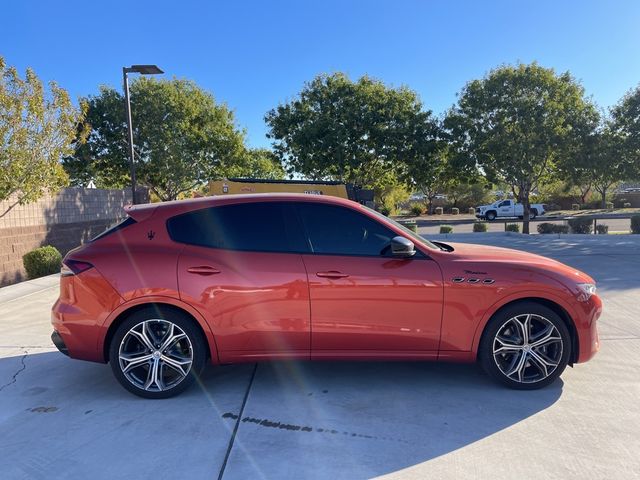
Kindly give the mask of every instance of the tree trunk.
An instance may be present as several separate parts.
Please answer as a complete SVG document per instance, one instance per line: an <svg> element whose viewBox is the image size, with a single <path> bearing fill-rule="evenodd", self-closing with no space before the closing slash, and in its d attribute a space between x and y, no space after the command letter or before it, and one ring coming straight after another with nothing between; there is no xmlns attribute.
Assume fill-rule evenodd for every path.
<svg viewBox="0 0 640 480"><path fill-rule="evenodd" d="M530 206L529 191L525 190L521 192L521 202L523 206L523 225L522 234L529 234L530 232L529 223L530 225Z"/></svg>
<svg viewBox="0 0 640 480"><path fill-rule="evenodd" d="M602 188L601 193L602 198L601 199L601 207L602 209L606 209L606 193L607 189L606 188Z"/></svg>

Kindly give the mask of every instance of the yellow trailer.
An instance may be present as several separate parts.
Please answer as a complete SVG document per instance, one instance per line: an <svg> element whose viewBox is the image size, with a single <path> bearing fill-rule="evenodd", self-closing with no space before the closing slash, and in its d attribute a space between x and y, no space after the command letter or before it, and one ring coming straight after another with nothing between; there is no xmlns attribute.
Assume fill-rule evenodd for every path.
<svg viewBox="0 0 640 480"><path fill-rule="evenodd" d="M209 181L209 194L214 195L258 193L301 193L332 196L354 200L354 189L344 183L333 181L279 180L230 178L228 179Z"/></svg>

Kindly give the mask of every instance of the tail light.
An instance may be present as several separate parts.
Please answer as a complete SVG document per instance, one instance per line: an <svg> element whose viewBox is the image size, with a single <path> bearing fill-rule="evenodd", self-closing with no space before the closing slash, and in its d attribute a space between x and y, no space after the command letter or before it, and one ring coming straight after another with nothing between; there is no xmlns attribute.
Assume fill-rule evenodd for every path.
<svg viewBox="0 0 640 480"><path fill-rule="evenodd" d="M89 269L93 268L93 265L91 263L72 259L68 259L63 262L61 270L61 276L70 276L77 275Z"/></svg>

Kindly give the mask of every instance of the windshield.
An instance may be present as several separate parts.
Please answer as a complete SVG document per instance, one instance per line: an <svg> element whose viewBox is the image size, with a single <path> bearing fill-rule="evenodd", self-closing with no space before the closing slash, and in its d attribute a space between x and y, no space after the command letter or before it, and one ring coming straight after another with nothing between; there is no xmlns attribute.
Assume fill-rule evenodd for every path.
<svg viewBox="0 0 640 480"><path fill-rule="evenodd" d="M415 240L422 245L435 250L442 250L441 248L417 234L417 233L413 231L396 221L368 207L364 206L367 210L374 213L378 217L386 221L391 223L395 226L403 231L407 235Z"/></svg>

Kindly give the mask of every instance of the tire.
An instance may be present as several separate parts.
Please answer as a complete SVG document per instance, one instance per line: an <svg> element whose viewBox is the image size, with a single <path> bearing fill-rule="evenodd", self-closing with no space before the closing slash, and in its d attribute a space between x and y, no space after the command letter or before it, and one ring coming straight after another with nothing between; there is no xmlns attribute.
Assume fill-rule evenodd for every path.
<svg viewBox="0 0 640 480"><path fill-rule="evenodd" d="M513 389L530 390L542 388L552 383L562 374L571 357L571 338L567 327L563 321L553 310L534 302L520 302L499 311L490 320L485 328L479 347L479 360L483 368L492 378ZM529 327L528 338L524 338L524 325Z"/></svg>
<svg viewBox="0 0 640 480"><path fill-rule="evenodd" d="M495 220L496 216L497 216L496 213L497 212L491 211L486 213L486 218L488 221L492 221Z"/></svg>
<svg viewBox="0 0 640 480"><path fill-rule="evenodd" d="M132 314L119 325L111 341L109 353L111 367L115 377L123 387L138 396L151 399L168 398L179 394L189 387L203 370L207 357L206 342L201 333L189 316L176 310L159 307L149 307Z"/></svg>
<svg viewBox="0 0 640 480"><path fill-rule="evenodd" d="M538 213L537 209L534 209L530 210L530 220L532 220L536 218L538 214Z"/></svg>

